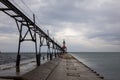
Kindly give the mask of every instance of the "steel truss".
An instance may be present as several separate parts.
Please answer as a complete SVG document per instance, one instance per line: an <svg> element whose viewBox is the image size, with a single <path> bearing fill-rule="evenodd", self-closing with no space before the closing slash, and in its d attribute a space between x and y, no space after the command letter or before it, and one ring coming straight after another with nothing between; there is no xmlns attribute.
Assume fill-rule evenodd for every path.
<svg viewBox="0 0 120 80"><path fill-rule="evenodd" d="M7 0L0 0L0 4L1 3L6 7L2 7L1 6L0 11L2 11L6 14L13 18L15 20L19 33L19 37L18 52L16 62L16 71L19 72L20 70L20 57L21 57L20 53L21 43L25 41L30 41L34 42L35 46L36 60L37 66L40 66L41 52L41 48L42 46L46 46L48 47L47 50L47 58L51 60L52 60L53 56L52 58L52 55L55 55L56 58L57 54L64 52L64 51L61 46L57 44L58 43L53 40L55 39L51 39L49 36L49 33L47 34L36 25L35 20L35 15L33 15L33 21L29 18L16 7L9 1ZM37 41L37 34L39 37L39 48L38 47L37 44L38 46ZM15 14L11 14L12 11ZM27 28L26 32L25 30L24 27L25 28ZM45 42L46 42L46 44L42 44ZM27 37L28 35L29 37L29 38ZM39 49L39 53L38 50L38 48ZM24 33L22 32L25 31Z"/></svg>

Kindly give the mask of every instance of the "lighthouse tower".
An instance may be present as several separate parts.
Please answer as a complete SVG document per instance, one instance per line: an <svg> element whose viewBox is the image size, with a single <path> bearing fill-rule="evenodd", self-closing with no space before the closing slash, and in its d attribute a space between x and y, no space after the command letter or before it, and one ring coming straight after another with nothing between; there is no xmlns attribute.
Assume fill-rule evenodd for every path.
<svg viewBox="0 0 120 80"><path fill-rule="evenodd" d="M67 49L66 45L65 40L63 40L63 44L62 48L64 49L64 53L68 52L67 51Z"/></svg>

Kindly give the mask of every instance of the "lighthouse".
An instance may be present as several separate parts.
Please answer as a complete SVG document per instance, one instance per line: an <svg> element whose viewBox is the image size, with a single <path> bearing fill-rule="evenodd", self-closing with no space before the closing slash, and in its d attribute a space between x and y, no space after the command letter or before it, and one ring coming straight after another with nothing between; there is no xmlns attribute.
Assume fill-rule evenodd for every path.
<svg viewBox="0 0 120 80"><path fill-rule="evenodd" d="M67 49L66 45L65 40L63 40L63 44L62 48L64 49L64 53L68 52L67 51Z"/></svg>

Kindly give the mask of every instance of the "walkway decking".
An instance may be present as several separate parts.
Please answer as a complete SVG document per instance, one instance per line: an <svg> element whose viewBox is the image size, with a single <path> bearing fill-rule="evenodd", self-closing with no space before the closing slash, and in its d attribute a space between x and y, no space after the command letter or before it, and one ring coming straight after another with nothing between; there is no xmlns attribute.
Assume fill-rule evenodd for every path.
<svg viewBox="0 0 120 80"><path fill-rule="evenodd" d="M64 54L66 55L61 56L61 58L58 58L50 62L47 62L49 63L42 65L44 66L39 67L32 71L24 75L23 74L23 78L24 78L28 80L103 80L98 77L100 76L98 76L94 73L88 68L86 67L81 63L70 55Z"/></svg>

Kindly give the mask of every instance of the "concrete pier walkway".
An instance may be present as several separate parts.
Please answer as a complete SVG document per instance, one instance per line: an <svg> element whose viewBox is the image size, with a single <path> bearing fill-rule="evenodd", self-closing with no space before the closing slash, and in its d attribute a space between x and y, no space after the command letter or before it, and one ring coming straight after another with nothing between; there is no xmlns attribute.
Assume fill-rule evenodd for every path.
<svg viewBox="0 0 120 80"><path fill-rule="evenodd" d="M16 80L104 80L99 77L101 76L99 76L94 73L87 67L80 62L70 55L68 54L63 54L65 55L61 55L60 58L56 58L44 64L39 67L38 67L31 71L18 77L14 78Z"/></svg>

